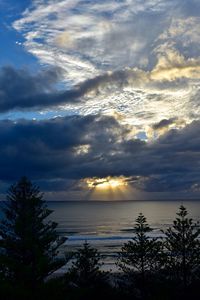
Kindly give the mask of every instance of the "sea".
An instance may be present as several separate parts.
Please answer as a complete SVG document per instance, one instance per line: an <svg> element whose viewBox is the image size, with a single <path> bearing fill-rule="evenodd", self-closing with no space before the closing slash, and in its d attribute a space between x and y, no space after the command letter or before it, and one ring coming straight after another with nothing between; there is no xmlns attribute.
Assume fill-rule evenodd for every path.
<svg viewBox="0 0 200 300"><path fill-rule="evenodd" d="M148 201L134 200L132 201L68 201L64 202L56 201L47 202L48 207L54 212L50 215L50 219L58 223L57 230L60 236L67 237L66 241L62 247L61 254L65 255L66 253L75 251L82 246L84 242L88 242L91 246L96 248L100 253L104 264L102 269L107 270L112 272L116 272L116 262L118 254L123 244L134 237L133 228L138 214L141 213L146 217L148 223L152 229L150 236L155 237L164 237L163 231L172 226L180 205L184 205L188 211L188 216L192 218L196 222L200 222L200 201L195 200L185 201L180 200L162 201ZM65 266L60 272L65 272Z"/></svg>

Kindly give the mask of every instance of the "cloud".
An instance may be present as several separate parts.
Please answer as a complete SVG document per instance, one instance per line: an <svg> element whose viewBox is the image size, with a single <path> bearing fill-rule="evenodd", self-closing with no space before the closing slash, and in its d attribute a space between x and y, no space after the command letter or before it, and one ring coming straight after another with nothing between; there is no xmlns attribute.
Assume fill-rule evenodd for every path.
<svg viewBox="0 0 200 300"><path fill-rule="evenodd" d="M104 88L108 88L112 85L115 86L117 85L122 87L128 85L132 77L133 77L135 81L140 81L140 73L131 70L119 71L98 76L87 80L81 83L70 90L56 90L55 85L60 77L61 74L58 69L49 70L33 75L26 70L18 70L11 67L5 67L1 69L0 76L0 113L14 109L38 109L47 107L58 106L64 104L83 101L80 98L92 93L92 97Z"/></svg>
<svg viewBox="0 0 200 300"><path fill-rule="evenodd" d="M156 140L148 142L137 139L131 134L132 130L131 126L123 125L113 117L98 115L94 116L76 116L39 121L18 120L14 122L8 120L0 121L0 162L1 166L0 179L4 185L16 180L22 175L27 175L32 179L41 183L41 187L48 191L55 191L59 190L68 191L82 190L86 188L81 185L82 180L93 177L102 178L110 176L124 176L130 179L129 184L138 190L152 192L167 192L168 190L180 192L191 192L192 187L199 183L200 178L198 169L200 153L200 122L196 121L179 130L171 129Z"/></svg>
<svg viewBox="0 0 200 300"><path fill-rule="evenodd" d="M61 69L51 69L32 75L26 70L17 70L10 67L5 67L1 69L0 78L0 111L5 112L10 110L31 109L37 109L53 107L64 105L69 103L74 104L81 103L90 100L94 101L93 98L99 98L103 96L105 100L117 90L123 93L126 92L125 88L131 88L135 90L140 89L147 93L161 90L166 90L165 94L171 91L173 87L170 82L173 81L173 85L177 88L177 84L182 87L183 83L176 81L184 78L193 79L199 78L200 74L200 64L199 60L189 59L184 61L184 57L178 54L177 51L169 50L164 56L160 56L155 68L150 71L146 71L136 68L127 68L123 70L119 70L114 72L108 72L90 79L86 80L75 86L70 90L56 90L55 85L61 77ZM164 85L159 85L163 82ZM169 81L169 87L167 83Z"/></svg>
<svg viewBox="0 0 200 300"><path fill-rule="evenodd" d="M194 120L200 113L195 101L200 79L199 36L199 1L184 1L178 0L172 1L162 0L140 1L133 0L117 1L108 0L94 1L77 0L75 1L63 0L55 3L50 0L45 1L41 0L33 2L12 25L24 38L23 46L25 50L34 55L42 65L57 67L62 69L62 84L63 90L61 94L56 91L53 95L38 105L37 100L32 107L36 109L49 106L54 108L54 103L66 114L71 112L82 115L100 113L109 113L114 110L119 113L126 115L129 122L136 126L148 126L161 120L173 118Z"/></svg>
<svg viewBox="0 0 200 300"><path fill-rule="evenodd" d="M11 67L5 67L1 69L0 78L0 111L3 112L14 109L28 109L33 108L38 109L44 107L58 106L62 104L79 102L81 97L92 92L97 92L98 88L114 83L125 84L129 76L128 72L119 71L112 74L107 74L90 79L83 82L72 90L62 91L55 90L55 84L57 83L60 73L58 69L41 72L35 75L30 74L28 71L21 69L22 70L17 70Z"/></svg>
<svg viewBox="0 0 200 300"><path fill-rule="evenodd" d="M120 115L122 119L118 121L124 124L131 124L132 128L131 135L140 137L145 135L150 139L154 139L165 133L171 128L177 128L181 129L185 124L199 118L200 111L197 104L199 95L195 88L192 94L189 90L179 90L174 100L173 94L170 89L166 91L166 87L159 86L160 93L156 90L156 86L162 84L150 78L151 72L146 72L136 69L129 69L110 72L85 81L75 87L71 90L59 90L57 86L58 81L62 75L59 69L47 70L33 75L26 70L17 70L10 67L6 67L1 70L0 79L0 109L1 113L13 110L18 111L23 110L26 118L26 111L35 111L60 109L70 107L73 114L81 115L99 114L99 112L116 117ZM174 124L160 128L155 128L154 124L159 124L163 119L170 120L174 120ZM83 152L83 148L78 144L74 151ZM131 99L130 96L130 88L134 88L134 93L131 92ZM123 91L123 101L119 98ZM46 114L40 117L45 118ZM118 86L118 92L115 91Z"/></svg>
<svg viewBox="0 0 200 300"><path fill-rule="evenodd" d="M200 66L199 52L200 48L199 29L200 17L199 0L177 0L173 1L161 0L152 0L148 1L134 0L117 1L107 0L96 1L72 0L53 1L49 0L35 0L12 25L23 37L22 48L36 57L44 68L37 73L5 67L0 70L0 113L13 111L14 121L5 120L0 122L0 163L1 167L0 178L2 186L25 174L38 182L48 192L66 192L80 194L85 188L82 183L86 177L124 176L131 179L129 184L141 191L154 192L165 192L169 190L180 192L197 191L199 186L199 121L194 121L200 119L199 96ZM52 115L69 115L65 117L39 121L19 120L15 112L23 111L23 117L28 118L44 110L50 110ZM45 113L42 118L50 116ZM70 113L77 115L69 117ZM2 114L1 119L6 115Z"/></svg>
<svg viewBox="0 0 200 300"><path fill-rule="evenodd" d="M69 81L73 84L77 84L94 76L95 74L100 75L108 71L113 71L130 67L152 69L156 59L154 50L164 42L173 43L177 49L186 54L184 51L186 41L188 46L188 52L192 42L194 46L199 43L199 21L198 9L194 9L200 5L194 0L188 5L187 1L182 1L178 0L174 1L159 0L151 1L142 1L128 0L120 2L112 1L73 1L63 0L56 4L49 0L36 2L28 9L23 12L22 17L13 23L13 27L18 31L22 33L25 39L24 45L28 51L37 56L41 62L64 68ZM181 40L184 47L180 48ZM192 53L187 53L190 58Z"/></svg>
<svg viewBox="0 0 200 300"><path fill-rule="evenodd" d="M174 124L176 120L175 118L170 118L172 119L167 119L169 120L165 119L161 120L160 122L153 125L153 129L157 130L162 129L167 127L168 128L169 126Z"/></svg>
<svg viewBox="0 0 200 300"><path fill-rule="evenodd" d="M57 176L62 174L66 178L81 178L81 173L87 174L87 169L84 169L84 165L91 165L92 161L97 162L109 148L112 143L118 143L121 138L128 132L128 129L121 127L115 119L111 117L100 117L96 116L78 117L73 117L59 118L42 121L28 121L22 120L17 122L7 121L1 121L0 125L1 145L0 149L2 155L6 155L2 159L2 164L1 175L11 179L17 176L22 172L35 176L40 173L40 170L45 173L47 177ZM91 147L85 152L76 151L78 147L89 146ZM16 171L15 174L10 170L15 166ZM81 161L82 167L79 174L79 165ZM100 145L105 147L99 151ZM16 158L21 156L21 160ZM89 156L92 151L92 157ZM11 164L7 165L10 160ZM67 168L71 165L72 168Z"/></svg>
<svg viewBox="0 0 200 300"><path fill-rule="evenodd" d="M174 117L174 118L167 119L163 119L157 123L153 124L152 126L148 128L147 134L150 139L154 139L157 138L162 135L168 132L169 130L174 129L181 129L185 127L187 123L187 121L182 119L179 119Z"/></svg>
<svg viewBox="0 0 200 300"><path fill-rule="evenodd" d="M11 67L3 67L0 72L0 111L2 112L14 109L27 108L38 105L43 102L47 102L51 103L54 92L53 86L57 81L59 77L59 73L57 69L52 70L48 70L43 72L40 72L36 75L31 75L28 71L21 69L22 70L17 70Z"/></svg>
<svg viewBox="0 0 200 300"><path fill-rule="evenodd" d="M110 1L97 1L93 2L81 1L73 1L63 0L56 4L51 1L45 1L35 2L33 6L24 11L21 18L17 20L13 23L13 27L18 31L22 33L25 39L24 45L27 51L34 55L43 63L61 67L65 70L67 78L72 84L77 84L82 81L111 70L113 71L123 69L128 66L132 67L147 66L149 58L149 49L154 40L162 33L162 29L169 20L165 17L166 13L160 5L159 1L152 1L148 3L128 0L122 2ZM150 33L148 29L150 25L152 29ZM155 2L157 7L155 10Z"/></svg>
<svg viewBox="0 0 200 300"><path fill-rule="evenodd" d="M185 59L183 55L182 55L176 50L172 48L169 48L164 45L161 46L159 50L158 62L157 63L152 71L150 76L152 80L165 81L174 81L178 79L184 78L191 79L199 79L200 77L200 59L198 58L194 59L194 58Z"/></svg>
<svg viewBox="0 0 200 300"><path fill-rule="evenodd" d="M64 48L72 48L73 46L73 39L67 31L65 31L61 33L55 38L55 42L59 47Z"/></svg>

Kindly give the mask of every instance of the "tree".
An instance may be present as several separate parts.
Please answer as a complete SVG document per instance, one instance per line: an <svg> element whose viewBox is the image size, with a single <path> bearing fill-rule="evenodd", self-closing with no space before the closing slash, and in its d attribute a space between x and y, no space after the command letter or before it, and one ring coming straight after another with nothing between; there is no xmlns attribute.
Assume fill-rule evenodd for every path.
<svg viewBox="0 0 200 300"><path fill-rule="evenodd" d="M3 207L4 219L0 221L0 235L2 239L0 241L0 260L3 274L5 279L14 284L23 286L33 289L42 283L46 277L60 267L64 263L63 260L57 259L58 247L65 241L59 238L56 229L57 225L55 222L47 221L46 218L53 212L48 209L43 198L43 194L40 192L38 187L33 184L24 176L19 182L9 188L6 202Z"/></svg>
<svg viewBox="0 0 200 300"><path fill-rule="evenodd" d="M119 255L118 262L117 264L124 273L131 279L135 275L139 274L141 281L141 285L143 289L145 287L146 277L146 273L154 272L160 268L161 264L161 259L159 259L161 256L161 247L162 243L155 238L148 237L148 234L153 230L149 226L143 214L139 214L138 218L136 219L136 223L134 229L135 237L133 237L131 241L129 241L123 245L122 249Z"/></svg>
<svg viewBox="0 0 200 300"><path fill-rule="evenodd" d="M108 275L107 272L104 272L100 270L101 265L100 260L101 257L97 249L93 248L86 242L85 241L82 248L78 249L76 253L74 255L74 260L71 267L69 271L69 276L72 282L78 287L88 288L92 288L94 287L105 283Z"/></svg>
<svg viewBox="0 0 200 300"><path fill-rule="evenodd" d="M166 250L167 256L166 267L170 274L178 280L181 280L185 291L195 273L198 269L200 264L200 240L199 242L200 230L198 224L194 223L192 219L187 217L188 213L185 207L181 205L177 214L178 217L173 221L173 226L165 231L166 239L164 245Z"/></svg>

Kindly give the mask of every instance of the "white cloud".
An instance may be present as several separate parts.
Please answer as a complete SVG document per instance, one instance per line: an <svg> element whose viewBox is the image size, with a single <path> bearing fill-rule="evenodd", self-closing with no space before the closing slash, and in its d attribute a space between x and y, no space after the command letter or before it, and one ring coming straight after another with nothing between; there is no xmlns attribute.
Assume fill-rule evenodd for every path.
<svg viewBox="0 0 200 300"><path fill-rule="evenodd" d="M155 4L157 4L157 11L160 6L160 1L148 1L148 3L141 1L128 0L121 2L110 0L104 1L65 0L61 1L36 1L33 6L24 12L21 19L17 20L13 23L15 29L22 32L26 40L24 45L28 51L37 56L41 63L47 63L46 57L48 56L48 64L56 64L54 57L58 55L62 57L62 64L64 69L68 69L68 79L75 83L79 82L83 79L73 75L74 69L75 68L84 73L86 69L85 79L93 77L93 69L98 75L108 70L122 69L128 66L144 66L148 61L148 48L153 41L162 30L161 26L157 26L157 22L161 23L161 18L162 12L155 12ZM78 66L74 63L78 58L80 66ZM151 13L147 14L145 9L151 9ZM150 26L154 28L150 33L148 29ZM91 76L87 69L90 64ZM87 67L84 66L87 60ZM85 63L81 65L81 60ZM40 54L42 48L43 54ZM47 51L45 56L44 51Z"/></svg>
<svg viewBox="0 0 200 300"><path fill-rule="evenodd" d="M21 18L13 23L13 27L24 35L25 41L24 46L26 50L36 56L42 64L61 67L65 74L64 82L68 90L83 81L103 74L109 71L123 70L128 73L127 82L122 84L117 80L98 87L93 94L85 95L84 104L68 105L64 109L82 114L87 114L101 112L108 113L114 110L125 115L128 121L134 125L146 127L162 119L168 119L177 116L182 119L195 118L199 117L200 112L196 104L198 87L200 79L200 60L199 56L200 44L200 12L195 9L198 5L197 1L193 0L187 6L187 1L175 0L126 0L122 1L106 0L93 1L77 0L64 0L60 1L50 0L35 0L30 8L26 9Z"/></svg>

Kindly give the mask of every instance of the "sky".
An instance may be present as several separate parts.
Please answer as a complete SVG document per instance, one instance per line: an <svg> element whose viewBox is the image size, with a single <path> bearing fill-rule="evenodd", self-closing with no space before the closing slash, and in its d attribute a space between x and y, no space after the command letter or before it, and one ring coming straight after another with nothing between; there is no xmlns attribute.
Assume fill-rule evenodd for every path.
<svg viewBox="0 0 200 300"><path fill-rule="evenodd" d="M200 54L200 0L30 0L0 0L0 167L0 199L4 199L9 185L25 175L38 185L45 194L46 200L77 200L200 199Z"/></svg>

